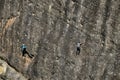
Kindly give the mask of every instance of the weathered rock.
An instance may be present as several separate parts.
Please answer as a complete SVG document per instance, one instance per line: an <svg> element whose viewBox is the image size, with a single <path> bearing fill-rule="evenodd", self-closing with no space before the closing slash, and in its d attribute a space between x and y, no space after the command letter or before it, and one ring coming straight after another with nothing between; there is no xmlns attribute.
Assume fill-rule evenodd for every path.
<svg viewBox="0 0 120 80"><path fill-rule="evenodd" d="M7 64L4 60L0 60L0 75L1 79L0 80L29 80L22 75L22 74L17 71L11 66Z"/></svg>
<svg viewBox="0 0 120 80"><path fill-rule="evenodd" d="M23 74L27 79L36 80L120 80L120 61L119 56L120 50L120 36L119 38L120 32L120 0L0 0L0 55L3 59L17 71ZM22 57L20 47L24 42L27 46L27 51L35 55L36 56L32 59L26 56L25 58ZM80 40L83 44L81 47L81 52L79 56L75 56L76 50L76 43ZM8 75L10 74L5 74ZM19 79L20 80L24 79Z"/></svg>

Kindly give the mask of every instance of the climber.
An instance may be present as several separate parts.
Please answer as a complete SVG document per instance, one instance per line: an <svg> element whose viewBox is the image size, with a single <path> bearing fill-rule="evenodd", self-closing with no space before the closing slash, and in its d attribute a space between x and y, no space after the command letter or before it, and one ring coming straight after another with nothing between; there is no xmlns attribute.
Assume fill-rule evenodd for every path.
<svg viewBox="0 0 120 80"><path fill-rule="evenodd" d="M22 56L25 56L26 53L30 58L33 58L34 55L31 54L26 51L27 46L24 44L22 44L21 48L22 52Z"/></svg>
<svg viewBox="0 0 120 80"><path fill-rule="evenodd" d="M77 46L76 55L79 55L81 50L80 51L80 46L83 44L79 42L78 41Z"/></svg>

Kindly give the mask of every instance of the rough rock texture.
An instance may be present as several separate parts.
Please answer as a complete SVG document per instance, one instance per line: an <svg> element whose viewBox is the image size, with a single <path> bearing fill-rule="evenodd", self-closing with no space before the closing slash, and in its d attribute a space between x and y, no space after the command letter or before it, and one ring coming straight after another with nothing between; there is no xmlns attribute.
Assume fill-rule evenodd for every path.
<svg viewBox="0 0 120 80"><path fill-rule="evenodd" d="M22 74L17 71L11 66L4 61L5 60L0 60L0 78L1 76L0 80L27 80Z"/></svg>
<svg viewBox="0 0 120 80"><path fill-rule="evenodd" d="M23 74L23 77L26 77L26 80L83 80L120 80L120 23L120 0L0 0L0 57L15 69L17 73ZM24 42L27 46L27 51L35 55L36 56L32 59L26 56L25 58L22 57L20 47ZM80 40L83 44L81 47L81 54L78 56L75 55L76 51L76 43ZM12 80L17 80L16 78L12 78ZM8 73L11 74L11 72Z"/></svg>

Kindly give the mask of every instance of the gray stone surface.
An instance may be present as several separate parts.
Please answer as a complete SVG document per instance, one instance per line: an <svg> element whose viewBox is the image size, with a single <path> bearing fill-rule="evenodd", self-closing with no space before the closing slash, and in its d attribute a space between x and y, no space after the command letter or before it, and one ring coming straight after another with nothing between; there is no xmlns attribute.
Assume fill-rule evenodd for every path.
<svg viewBox="0 0 120 80"><path fill-rule="evenodd" d="M120 0L0 0L0 56L10 65L17 71L23 74L27 79L34 80L120 80L120 36L119 38L120 32ZM22 58L20 47L24 42L27 46L27 51L35 55L34 59L30 59L29 57ZM76 43L80 40L83 44L81 47L81 51L80 55L76 56Z"/></svg>
<svg viewBox="0 0 120 80"><path fill-rule="evenodd" d="M0 69L0 80L29 80L22 75L22 74L17 71L11 66L5 62L5 61L0 59L0 68L3 67L4 71L3 71Z"/></svg>

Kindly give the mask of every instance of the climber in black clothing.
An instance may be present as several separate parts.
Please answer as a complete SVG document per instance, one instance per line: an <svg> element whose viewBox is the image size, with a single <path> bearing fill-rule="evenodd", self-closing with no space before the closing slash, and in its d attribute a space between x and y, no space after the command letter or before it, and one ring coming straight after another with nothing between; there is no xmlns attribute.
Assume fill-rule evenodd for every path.
<svg viewBox="0 0 120 80"><path fill-rule="evenodd" d="M26 53L30 58L33 58L35 56L31 54L26 51L27 46L24 44L21 46L22 54L22 56L25 56Z"/></svg>

